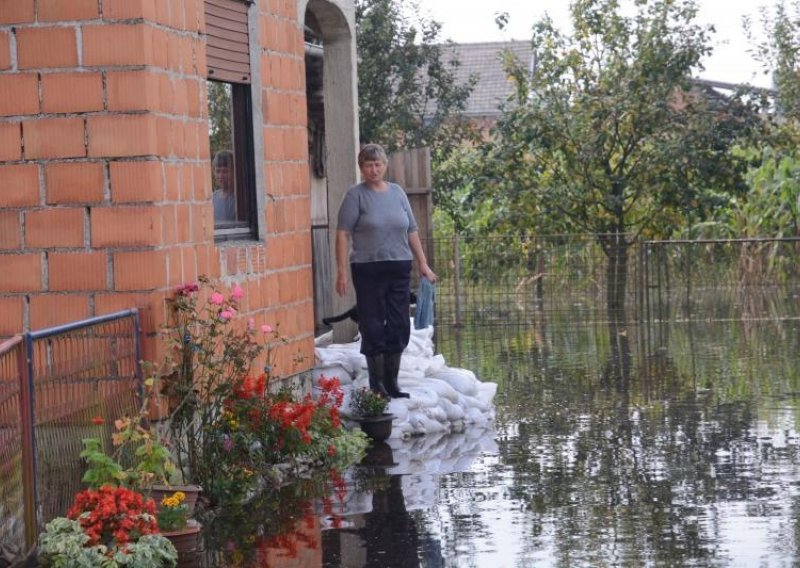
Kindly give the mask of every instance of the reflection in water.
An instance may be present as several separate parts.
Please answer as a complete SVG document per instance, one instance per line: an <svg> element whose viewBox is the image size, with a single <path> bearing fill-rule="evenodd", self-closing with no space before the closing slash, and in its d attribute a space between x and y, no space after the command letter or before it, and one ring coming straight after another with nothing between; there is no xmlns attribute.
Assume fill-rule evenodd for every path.
<svg viewBox="0 0 800 568"><path fill-rule="evenodd" d="M281 520L280 511L294 511L295 521L317 528L318 555L283 565L344 567L383 566L457 567L578 566L790 566L800 558L800 437L798 433L800 389L800 323L794 319L755 322L721 321L682 321L650 326L627 324L610 337L608 322L584 318L581 312L525 327L481 329L437 330L438 347L448 361L460 353L459 365L499 384L495 430L418 438L377 447L362 464L345 473L337 489L312 498L313 512L288 501L270 513Z"/></svg>

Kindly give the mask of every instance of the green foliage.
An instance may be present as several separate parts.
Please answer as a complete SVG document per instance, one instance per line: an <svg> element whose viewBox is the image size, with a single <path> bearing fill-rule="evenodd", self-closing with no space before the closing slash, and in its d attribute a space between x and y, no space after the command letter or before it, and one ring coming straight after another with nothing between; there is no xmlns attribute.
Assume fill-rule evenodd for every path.
<svg viewBox="0 0 800 568"><path fill-rule="evenodd" d="M38 554L43 566L54 568L114 568L124 566L135 568L154 568L175 566L177 562L177 553L173 545L161 535L143 535L134 542L110 549L106 545L86 546L89 537L78 522L64 517L57 517L48 523L38 542Z"/></svg>
<svg viewBox="0 0 800 568"><path fill-rule="evenodd" d="M492 206L492 214L484 220L486 232L506 233L536 229L541 233L566 231L599 234L665 236L675 231L689 211L703 217L714 204L709 188L741 193L744 167L729 151L732 143L747 133L755 120L753 109L737 99L721 100L693 90L689 80L708 51L708 30L694 23L696 8L694 0L637 2L635 16L624 16L617 0L576 0L571 5L573 35L562 35L548 18L536 23L532 40L538 64L532 74L522 67L511 67L517 91L497 126L494 142L483 147L483 170L475 200Z"/></svg>
<svg viewBox="0 0 800 568"><path fill-rule="evenodd" d="M365 387L351 391L351 397L350 406L356 416L365 417L381 416L385 411L389 403L389 399Z"/></svg>
<svg viewBox="0 0 800 568"><path fill-rule="evenodd" d="M381 143L388 149L423 147L447 140L453 141L462 127L454 117L462 109L475 82L459 85L454 78L454 69L458 62L445 60L440 42L441 23L421 17L415 4L409 0L356 0L356 6L360 131L362 142Z"/></svg>
<svg viewBox="0 0 800 568"><path fill-rule="evenodd" d="M221 150L231 150L233 146L232 125L232 94L231 85L216 81L208 81L209 130L211 157Z"/></svg>
<svg viewBox="0 0 800 568"><path fill-rule="evenodd" d="M90 488L97 489L104 485L111 485L115 487L124 487L147 493L154 483L167 483L176 470L169 450L160 436L150 428L143 426L145 402L141 413L134 418L127 417L114 421L117 432L112 435L112 441L115 449L112 455L106 454L100 438L89 438L82 440L84 449L79 456L87 462L87 469L82 479ZM132 465L126 468L121 465L119 461L131 461Z"/></svg>

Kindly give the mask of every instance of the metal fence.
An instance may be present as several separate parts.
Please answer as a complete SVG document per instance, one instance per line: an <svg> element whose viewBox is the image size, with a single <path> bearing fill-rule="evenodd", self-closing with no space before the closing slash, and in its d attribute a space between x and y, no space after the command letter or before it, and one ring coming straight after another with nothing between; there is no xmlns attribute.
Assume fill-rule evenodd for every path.
<svg viewBox="0 0 800 568"><path fill-rule="evenodd" d="M589 235L491 239L455 237L427 242L437 276L436 319L441 324L517 325L541 316L560 312L583 313L586 318L606 318L607 271L608 257L597 237ZM798 316L798 301L791 301L800 284L800 238L688 241L638 241L627 246L626 304L632 317L643 320L683 317L772 317L776 301L787 316ZM710 296L715 302L705 301Z"/></svg>
<svg viewBox="0 0 800 568"><path fill-rule="evenodd" d="M30 548L43 525L52 518L64 514L81 486L82 466L78 456L82 449L82 439L96 436L110 446L110 425L93 423L92 417L119 417L136 413L139 407L141 383L139 329L138 311L127 310L58 327L27 333L6 343L0 351L0 422L4 442L0 447L0 526L1 542L14 552Z"/></svg>

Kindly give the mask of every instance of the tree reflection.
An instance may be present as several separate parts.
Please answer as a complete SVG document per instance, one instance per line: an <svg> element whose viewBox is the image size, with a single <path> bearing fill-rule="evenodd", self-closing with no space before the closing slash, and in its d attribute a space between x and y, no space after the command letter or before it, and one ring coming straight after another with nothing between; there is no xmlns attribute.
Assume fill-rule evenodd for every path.
<svg viewBox="0 0 800 568"><path fill-rule="evenodd" d="M741 341L738 325L727 322L711 330L707 323L699 334L691 321L683 325L644 327L612 321L604 331L601 326L570 327L569 322L551 318L547 328L534 330L551 349L540 349L531 329L493 329L491 333L461 331L470 345L461 348L464 353L473 353L483 379L498 380L502 407L498 409L498 440L500 460L491 471L474 475L463 483L507 488L506 500L526 507L525 526L532 544L516 558L520 562L546 547L553 566L727 565L731 560L721 542L725 509L742 501L755 511L769 505L781 489L761 474L781 463L795 463L800 457L796 444L776 453L752 431L759 418L760 395L767 390L796 389L798 371L782 374L798 362L785 352L771 360L759 359L760 371L755 372L750 354L776 350L770 325ZM475 528L453 525L452 530L478 538ZM451 533L446 537L454 542L465 538ZM448 340L440 336L440 344L444 350ZM747 365L736 364L744 355ZM642 334L657 341L642 341Z"/></svg>

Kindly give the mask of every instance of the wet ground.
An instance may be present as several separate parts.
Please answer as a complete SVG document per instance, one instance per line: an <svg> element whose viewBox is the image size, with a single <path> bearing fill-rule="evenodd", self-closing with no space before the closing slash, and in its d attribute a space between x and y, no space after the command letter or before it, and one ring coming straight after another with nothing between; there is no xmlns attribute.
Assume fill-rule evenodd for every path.
<svg viewBox="0 0 800 568"><path fill-rule="evenodd" d="M429 567L724 566L767 567L800 565L800 320L788 318L731 319L611 326L597 318L561 316L558 322L535 321L523 326L437 328L437 346L449 365L473 369L483 380L498 382L497 419L493 429L469 430L463 434L398 442L376 448L362 464L318 486L295 487L279 498L216 521L209 535L209 564L222 566Z"/></svg>

